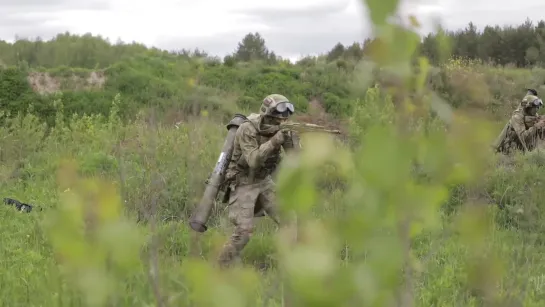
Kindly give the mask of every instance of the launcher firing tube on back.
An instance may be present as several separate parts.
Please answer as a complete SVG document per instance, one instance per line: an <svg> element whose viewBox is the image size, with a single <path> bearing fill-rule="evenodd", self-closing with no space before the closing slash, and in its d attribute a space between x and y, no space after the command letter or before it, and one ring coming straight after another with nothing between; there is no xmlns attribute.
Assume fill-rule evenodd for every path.
<svg viewBox="0 0 545 307"><path fill-rule="evenodd" d="M224 180L227 167L233 152L235 135L238 128L246 119L245 115L236 114L226 127L228 131L224 144L215 166L207 182L206 188L200 201L194 211L190 220L190 226L194 231L202 233L207 230L206 224L209 218L221 185Z"/></svg>

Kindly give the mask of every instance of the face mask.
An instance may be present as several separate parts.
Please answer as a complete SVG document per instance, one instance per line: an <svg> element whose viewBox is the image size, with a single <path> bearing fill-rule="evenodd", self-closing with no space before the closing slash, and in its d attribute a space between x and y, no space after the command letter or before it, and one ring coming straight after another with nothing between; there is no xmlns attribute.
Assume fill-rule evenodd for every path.
<svg viewBox="0 0 545 307"><path fill-rule="evenodd" d="M284 121L286 119L269 116L266 116L264 122L262 122L266 125L278 125Z"/></svg>

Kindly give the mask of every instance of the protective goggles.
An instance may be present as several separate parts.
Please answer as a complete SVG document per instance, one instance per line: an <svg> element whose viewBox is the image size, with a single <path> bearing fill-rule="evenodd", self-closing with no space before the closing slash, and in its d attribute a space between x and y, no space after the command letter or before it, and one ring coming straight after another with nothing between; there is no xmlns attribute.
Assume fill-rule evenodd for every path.
<svg viewBox="0 0 545 307"><path fill-rule="evenodd" d="M294 113L294 105L288 102L282 102L277 105L276 106L272 113L274 113L272 115L276 117L287 118L293 113Z"/></svg>
<svg viewBox="0 0 545 307"><path fill-rule="evenodd" d="M533 105L539 107L537 108L541 108L543 105L543 103L541 99L537 99L533 101L532 104Z"/></svg>
<svg viewBox="0 0 545 307"><path fill-rule="evenodd" d="M275 110L279 113L283 113L289 111L290 113L294 113L295 109L293 104L289 102L282 102L277 105L276 104Z"/></svg>

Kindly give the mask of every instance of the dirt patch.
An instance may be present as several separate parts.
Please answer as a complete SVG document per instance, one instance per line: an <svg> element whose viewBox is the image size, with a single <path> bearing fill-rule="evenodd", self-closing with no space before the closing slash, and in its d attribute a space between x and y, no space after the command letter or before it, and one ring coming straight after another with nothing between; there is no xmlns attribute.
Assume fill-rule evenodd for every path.
<svg viewBox="0 0 545 307"><path fill-rule="evenodd" d="M325 110L321 102L315 99L308 102L308 110L307 114L301 114L303 115L296 114L294 120L301 122L308 123L325 126L329 123L331 123L331 119Z"/></svg>
<svg viewBox="0 0 545 307"><path fill-rule="evenodd" d="M106 77L103 72L92 72L89 75L88 79L87 77L87 84L90 86L97 88L102 88L104 85L106 81Z"/></svg>
<svg viewBox="0 0 545 307"><path fill-rule="evenodd" d="M343 136L347 135L347 131L343 124L340 120L334 118L329 114L326 111L323 105L323 103L316 99L312 99L314 100L309 101L308 112L307 114L299 115L294 115L294 121L303 123L307 123L319 125L326 127L333 130L340 130Z"/></svg>
<svg viewBox="0 0 545 307"><path fill-rule="evenodd" d="M28 81L33 90L38 93L44 95L66 90L72 90L81 91L97 89L101 89L106 81L106 77L103 72L92 72L85 76L80 76L73 74L68 77L59 77L53 76L49 73L45 72L30 72L27 78Z"/></svg>
<svg viewBox="0 0 545 307"><path fill-rule="evenodd" d="M57 79L52 77L47 73L35 72L31 72L27 78L33 90L41 94L47 94L54 93L60 91L60 83Z"/></svg>

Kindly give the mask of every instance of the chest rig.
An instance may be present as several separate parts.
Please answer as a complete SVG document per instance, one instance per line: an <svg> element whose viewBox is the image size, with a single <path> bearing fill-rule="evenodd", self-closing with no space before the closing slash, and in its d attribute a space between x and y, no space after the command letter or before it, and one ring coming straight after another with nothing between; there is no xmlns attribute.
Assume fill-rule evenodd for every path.
<svg viewBox="0 0 545 307"><path fill-rule="evenodd" d="M255 170L251 170L240 149L240 144L235 144L235 147L229 168L226 176L237 184L249 184L264 179L275 171L281 159L281 148L276 149L264 159L262 166ZM260 122L261 116L258 114L250 114L245 122L250 122L256 134L256 139L259 147L260 146L268 141L273 137L277 130L278 129L260 129Z"/></svg>

